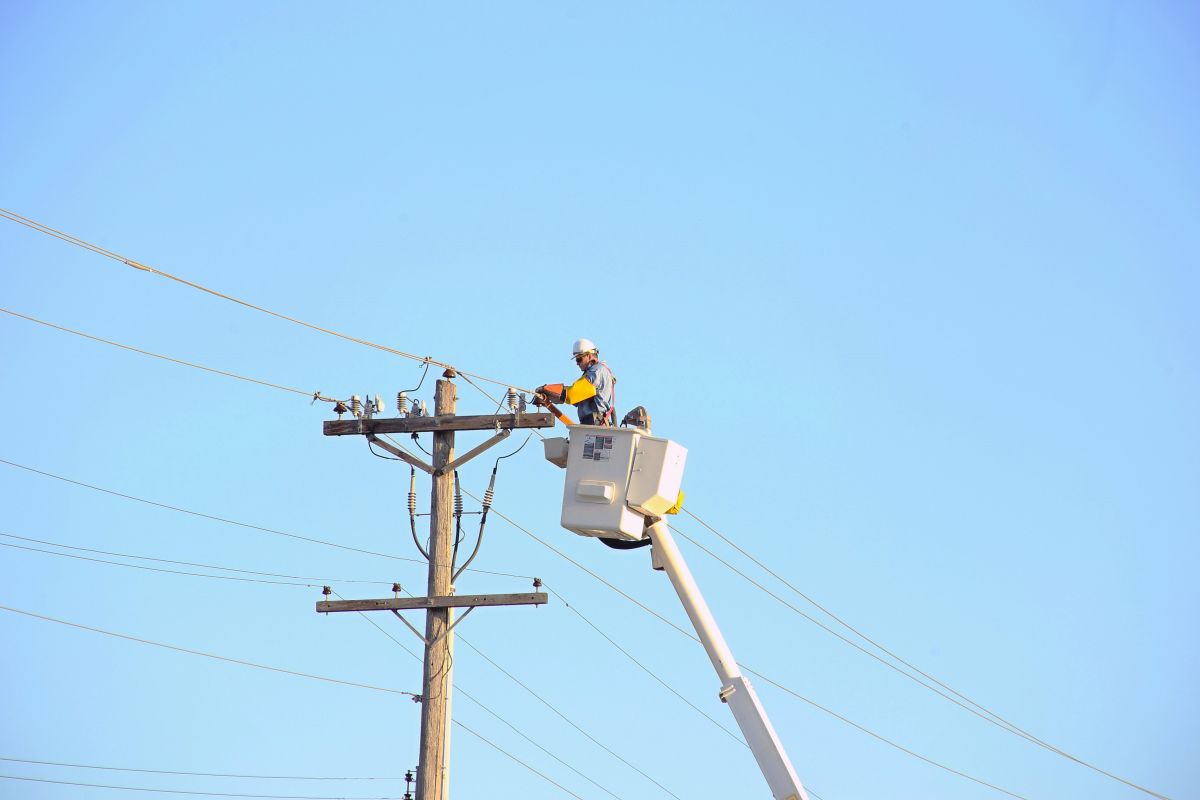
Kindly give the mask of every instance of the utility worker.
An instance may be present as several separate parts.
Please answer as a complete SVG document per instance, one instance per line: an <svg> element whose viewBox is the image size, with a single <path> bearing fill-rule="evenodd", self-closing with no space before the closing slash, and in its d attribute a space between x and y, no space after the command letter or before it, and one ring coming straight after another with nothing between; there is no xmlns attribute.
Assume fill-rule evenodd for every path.
<svg viewBox="0 0 1200 800"><path fill-rule="evenodd" d="M615 376L607 364L599 359L598 350L593 342L587 339L578 339L573 344L573 358L583 374L574 384L566 387L562 384L542 385L535 390L534 403L538 404L539 395L551 403L566 402L576 406L580 423L586 425L615 426Z"/></svg>

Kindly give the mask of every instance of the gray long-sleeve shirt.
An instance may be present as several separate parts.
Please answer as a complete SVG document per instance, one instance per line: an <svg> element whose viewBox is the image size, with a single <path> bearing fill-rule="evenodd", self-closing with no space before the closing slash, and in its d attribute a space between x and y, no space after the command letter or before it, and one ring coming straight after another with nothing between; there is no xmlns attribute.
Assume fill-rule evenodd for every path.
<svg viewBox="0 0 1200 800"><path fill-rule="evenodd" d="M595 395L581 402L576 406L581 424L598 425L615 425L615 376L606 363L599 361L590 366L584 373L584 377L592 384L596 391Z"/></svg>

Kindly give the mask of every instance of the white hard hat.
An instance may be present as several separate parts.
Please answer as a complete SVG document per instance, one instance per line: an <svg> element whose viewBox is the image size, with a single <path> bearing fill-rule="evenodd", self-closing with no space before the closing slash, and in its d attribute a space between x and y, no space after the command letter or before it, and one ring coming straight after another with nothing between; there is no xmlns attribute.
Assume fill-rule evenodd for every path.
<svg viewBox="0 0 1200 800"><path fill-rule="evenodd" d="M597 351L596 345L590 340L585 338L581 338L576 340L573 345L573 357L585 353Z"/></svg>

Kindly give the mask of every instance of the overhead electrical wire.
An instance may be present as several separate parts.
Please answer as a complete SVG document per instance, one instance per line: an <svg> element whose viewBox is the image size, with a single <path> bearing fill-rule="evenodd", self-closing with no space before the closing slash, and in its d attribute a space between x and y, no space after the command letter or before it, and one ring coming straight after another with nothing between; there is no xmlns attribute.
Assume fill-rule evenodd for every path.
<svg viewBox="0 0 1200 800"><path fill-rule="evenodd" d="M460 634L457 638L486 661L598 746L673 796L678 797L660 783L602 743L565 715L556 707L472 644ZM547 592L557 597L570 610L636 665L652 677L665 688L740 744L748 747L744 741L682 695L618 644L559 594L543 583ZM420 660L417 656L366 614L357 612L368 622L414 658ZM466 696L505 723L510 724L478 701L463 692ZM519 448L496 460L514 455L524 447L525 442ZM818 800L822 797L810 790L810 794ZM594 783L593 779L583 776ZM568 765L573 771L579 771ZM473 497L471 492L464 490Z"/></svg>
<svg viewBox="0 0 1200 800"><path fill-rule="evenodd" d="M494 749L511 759L567 794L580 800L584 799L514 755L505 750L498 745L467 726L455 718L453 724L463 729Z"/></svg>
<svg viewBox="0 0 1200 800"><path fill-rule="evenodd" d="M0 610L95 633L170 650L204 657L215 660L247 666L272 672L307 678L337 684L369 689L416 698L420 698L419 694L411 692L301 672L262 664L155 641L81 624L0 604Z"/></svg>
<svg viewBox="0 0 1200 800"><path fill-rule="evenodd" d="M326 583L361 583L386 584L387 582L372 581L325 579L308 579L319 581L319 583L295 583L286 581L264 580L197 573L143 566L80 556L18 545L6 544L0 541L0 546L71 558L98 563L186 576L228 580L234 580L267 584L299 586L311 588ZM275 573L264 573L241 569L209 564L202 564L191 562L184 562L147 556L71 546L44 540L4 533L0 532L0 536L57 547L126 558L192 566L196 566L204 568L260 575L275 575L279 577L297 577L295 576L279 576ZM460 635L458 639L475 651L497 669L519 685L562 718L569 724L590 740L604 749L608 753L662 788L674 797L677 797L655 780L598 740L518 679L476 648L467 640ZM512 728L511 724L475 698L468 696L476 704ZM397 641L368 617L364 616L369 622L403 648L402 644ZM553 754L546 751L551 756L573 770L578 771ZM404 649L415 658L419 658L405 647ZM579 773L588 780L593 781L590 777ZM541 748L539 744L530 740L534 745ZM720 727L712 717L708 718ZM518 731L518 735L525 736L522 732ZM577 614L577 610L571 609ZM464 697L468 694L464 691Z"/></svg>
<svg viewBox="0 0 1200 800"><path fill-rule="evenodd" d="M0 312L54 329L94 341L180 365L231 378L315 399L329 400L318 391L311 393L302 390L239 374L156 353L76 330L1 307ZM490 394L466 377L468 382L490 400L494 400ZM391 457L377 453L370 441L368 444L370 452L377 457L391 460ZM405 392L417 391L423 383L429 367L426 363L426 367L418 386ZM408 452L403 446L386 433L385 437L395 445ZM430 456L418 440L414 439L417 447ZM535 429L530 432L541 436L540 432Z"/></svg>
<svg viewBox="0 0 1200 800"><path fill-rule="evenodd" d="M261 800L401 800L395 796L375 797L320 796L295 795L252 794L172 789L120 786L11 775L0 775L0 779L82 787L180 795L237 798L255 798Z"/></svg>
<svg viewBox="0 0 1200 800"><path fill-rule="evenodd" d="M245 376L156 353L62 326L5 308L0 308L0 312L54 329L91 340L173 363L248 382L311 398L318 394Z"/></svg>
<svg viewBox="0 0 1200 800"><path fill-rule="evenodd" d="M453 371L495 403L495 398L473 382L471 378L527 392L531 390L475 373L467 372L427 356L423 357L315 325L240 299L136 261L69 234L5 209L0 209L0 216L32 229L118 261L133 268L161 276L206 293L311 329L420 362L427 366L434 365ZM1000 727L1065 758L1154 797L1166 797L1074 756L1030 734L901 658L852 627L772 572L776 578L851 631L901 663L951 692L995 719ZM6 313L94 340L176 363L306 396L312 396L307 392L164 356L96 337L1 308ZM763 568L767 568L691 512L685 509L695 519Z"/></svg>
<svg viewBox="0 0 1200 800"><path fill-rule="evenodd" d="M547 584L543 583L543 587L550 594L556 596L563 605L591 628L611 645L668 691L710 722L739 744L749 747L743 739L693 703L675 689L666 681L636 658L584 615L558 592L550 588Z"/></svg>
<svg viewBox="0 0 1200 800"><path fill-rule="evenodd" d="M1157 798L1165 796L1079 758L1031 734L906 660L847 622L795 586L688 509L683 509L686 513L726 543L829 617L885 654L961 699L956 700L842 636L767 590L680 531L685 538L780 602L823 629L883 664L979 717L1039 746L1089 769ZM46 326L93 340L182 365L309 397L308 392L154 353L81 332L9 310L0 308L2 312ZM488 393L467 378L468 382L487 397L494 400ZM357 549L334 544L345 549ZM403 559L419 563L418 559Z"/></svg>
<svg viewBox="0 0 1200 800"><path fill-rule="evenodd" d="M7 606L0 605L0 610L66 626L153 646L279 673L331 683L407 696L419 701L421 695L411 692L301 672L213 654L197 650L132 636ZM540 777L578 800L585 800L485 737L456 719L453 723Z"/></svg>
<svg viewBox="0 0 1200 800"><path fill-rule="evenodd" d="M127 564L99 559L76 556L66 553L62 553L17 545L11 545L0 542L0 546L12 547L18 549L67 557L88 561L132 568L144 569L172 574L218 579L237 580L259 583L302 586L310 588L320 584L306 584L294 583L283 581L259 580L248 578L238 578L229 576L217 575L211 575L187 572L176 570L170 570L131 564ZM86 548L65 545L45 540L36 539L29 537L24 537L0 532L0 536L43 544L70 549L134 559L202 567L204 568L262 575L278 575L274 573L262 573L248 570L226 567L209 564L202 564L191 562L184 562L145 556ZM472 701L476 703L487 712L511 727L513 726L485 705L473 697L469 697ZM359 580L353 581L347 580L327 579L309 579L316 580L326 583L347 583L351 582L360 583L387 583L376 581L363 581ZM578 729L582 733L598 743L596 740L555 709L545 700L535 694L535 696L553 710ZM552 757L574 770L570 765L563 761L553 754L546 751ZM480 653L482 656L499 669L498 665L484 654ZM473 649L477 649L460 636L459 639ZM608 752L623 761L625 760L618 755L610 750ZM516 680L510 673L504 672L507 676L514 680ZM531 740L531 743L540 748L542 746ZM369 622L377 627L376 623L368 618ZM654 779L642 773L644 776L653 781ZM519 731L517 731L520 736L526 736ZM584 775L591 782L591 777ZM464 696L467 696L467 692L463 691ZM630 764L633 769L637 770L637 768ZM282 577L296 577L294 576L279 576ZM386 634L381 627L380 630Z"/></svg>
<svg viewBox="0 0 1200 800"><path fill-rule="evenodd" d="M312 393L303 390L176 358L146 350L77 330L5 308L0 308L0 312L53 329L78 336L93 341L176 364L282 391L313 399L330 400L317 391ZM486 390L476 384L464 373L458 373L474 388L490 401L497 402ZM423 384L429 363L417 387L406 392L416 391ZM417 446L427 455L431 455L416 441ZM533 429L532 433L544 438L540 431ZM401 447L390 435L384 437ZM389 458L376 453L372 447L371 453L382 458ZM503 399L497 405L502 405Z"/></svg>
<svg viewBox="0 0 1200 800"><path fill-rule="evenodd" d="M51 546L65 549L144 561L148 561L276 578L289 578L306 583L297 583L289 581L264 581L251 578L185 572L146 567L142 568L178 574L221 579L232 579L274 584L292 585L308 587L348 583L378 585L391 585L393 581L364 580L358 579L315 578L249 570L199 563L174 560L87 548L0 532L1 537ZM0 542L0 546L16 547L54 555L82 558L71 554L26 547ZM141 565L126 564L99 559L85 558L85 560L130 567L141 567Z"/></svg>
<svg viewBox="0 0 1200 800"><path fill-rule="evenodd" d="M0 458L0 463L12 467L77 486L90 489L121 498L222 523L256 531L363 554L418 564L427 565L424 560L359 548L270 528L255 525L159 502L123 493L38 469L12 461ZM471 569L470 572L533 581L533 576L485 570Z"/></svg>
<svg viewBox="0 0 1200 800"><path fill-rule="evenodd" d="M0 308L0 312L53 329L93 341L176 364L282 391L312 399L329 400L319 391L312 392L263 380L173 357L118 342L44 320L6 308ZM495 398L472 381L463 373L458 373L471 385L491 401L495 402ZM410 393L420 388L428 371L428 363L426 369L417 387L405 391ZM395 443L389 435L387 438ZM539 431L531 431L540 435Z"/></svg>
<svg viewBox="0 0 1200 800"><path fill-rule="evenodd" d="M555 760L609 795L620 800L619 796L592 778L544 747L474 696L462 688L461 684L456 684L454 688L455 692L462 695L507 726L520 736L548 755ZM423 662L423 658L412 651L371 618L369 614L362 612L355 612L414 659ZM456 634L456 639L466 644L496 667L494 663L463 638L461 634ZM344 599L335 592L339 599Z"/></svg>
<svg viewBox="0 0 1200 800"><path fill-rule="evenodd" d="M248 578L237 576L207 574L125 563L83 556L0 542L0 547L40 553L72 559L123 567L134 569L185 576L241 582L314 588L321 585L288 581L284 581Z"/></svg>
<svg viewBox="0 0 1200 800"><path fill-rule="evenodd" d="M307 328L422 363L454 370L457 374L506 387L512 384L475 373L465 372L447 363L436 360L428 356L420 356L381 344L326 328L255 304L235 297L137 261L6 209L0 208L0 216L34 230L54 237L117 261L135 269L157 275L211 295ZM512 387L525 392L533 391L522 387Z"/></svg>
<svg viewBox="0 0 1200 800"><path fill-rule="evenodd" d="M946 771L975 783L1020 800L1029 800L1023 796L981 779L943 764L896 743L841 715L816 703L761 673L745 665L741 665L745 671L791 696L833 716L863 733L874 738L930 765Z"/></svg>
<svg viewBox="0 0 1200 800"><path fill-rule="evenodd" d="M785 692L817 708L891 746L930 764L988 787L994 786L987 782L942 764L908 749L856 723L802 695L786 687L774 680L743 665L744 669ZM498 510L493 506L493 511L512 526L552 551L610 589L636 605L644 611L694 641L699 641L694 635L647 606L603 578L594 572L535 535ZM29 468L1 459L0 463L4 463L44 475L107 492L109 491L58 476ZM173 649L179 649L185 652L196 652L200 655L205 655L223 660L230 660L236 663L248 663L222 657L179 648L175 648L169 645L159 645ZM202 515L220 521L238 525L245 525L236 521ZM1021 797L1021 796L997 787L992 788L1014 797ZM88 628L84 626L75 626L103 633L111 633L100 629ZM185 510L168 506L163 506L175 510L182 511L186 513L196 513ZM131 637L126 637L120 634L109 634L124 638L130 638L136 641L144 641ZM0 606L0 610L7 610L25 613L18 610ZM469 490L464 489L464 493L478 500ZM130 499L141 500L140 498L124 495L119 495ZM302 673L290 673L322 679L318 676L309 676ZM52 619L50 620L70 625L74 624ZM346 682L335 679L327 679L336 682ZM154 642L145 642L151 644L159 644ZM255 664L248 664L252 666L262 666ZM261 667L265 669L274 669L269 667ZM31 613L30 616L40 616ZM380 688L367 686L366 688ZM135 565L121 565L125 566L137 566ZM384 691L397 691L384 689ZM223 576L210 576L214 577L225 577ZM515 577L526 577L524 576L511 576Z"/></svg>
<svg viewBox="0 0 1200 800"><path fill-rule="evenodd" d="M302 586L311 588L321 584L310 583L306 584L283 581L265 580L186 572L178 570L170 570L85 557L17 545L11 545L0 542L0 546L8 547L53 555L106 564L173 574L216 579L235 580L269 584ZM678 797L656 780L606 746L572 720L514 676L499 666L496 662L476 648L467 640L460 635L459 639L504 674L557 714L569 724L590 740L601 747L610 754L657 785L673 797ZM160 558L71 546L44 540L4 533L0 532L0 536L70 549L134 559L177 564L244 573L274 575L276 573L262 573L241 569L209 564L202 564L191 562L183 562ZM510 726L521 736L527 738L524 733L518 730L502 717L472 696L463 691L464 695L505 724ZM547 750L546 753L598 786L611 795L610 791ZM399 645L403 646L367 616L368 622L375 626ZM346 580L338 581L334 579L309 579L327 583L333 583L338 582L347 583L352 581ZM722 726L706 714L698 709L695 709L724 730ZM697 708L676 692L670 690L694 708ZM357 583L386 583L375 581L353 581ZM541 749L546 750L541 745L531 739L530 742ZM572 609L574 613L579 614L578 610ZM411 655L416 656L404 648ZM280 576L284 577L296 577L294 576ZM663 682L664 686L670 687Z"/></svg>
<svg viewBox="0 0 1200 800"><path fill-rule="evenodd" d="M107 766L0 756L0 762L4 762L94 770L156 774L191 777L207 777L260 780L319 781L398 781L404 779L396 777L327 776L263 775L205 772Z"/></svg>
<svg viewBox="0 0 1200 800"><path fill-rule="evenodd" d="M678 798L678 796L664 785L606 745L564 714L555 706L510 673L464 638L459 635L460 640L486 661L544 705L582 735L610 755L655 785L670 796Z"/></svg>
<svg viewBox="0 0 1200 800"><path fill-rule="evenodd" d="M563 605L567 608L637 666L648 674L657 682L740 744L748 748L746 742L690 701L654 672L643 664L585 616L559 593L543 582L543 587L548 593L557 597ZM806 790L809 795L817 800L822 800L821 795L814 791L811 785L806 785Z"/></svg>
<svg viewBox="0 0 1200 800"><path fill-rule="evenodd" d="M491 510L515 528L542 545L604 585L662 622L693 641L699 642L696 636L668 619L617 587L580 563L548 543L501 512L493 506ZM184 652L190 652L236 663L245 663L251 666L262 666L246 662L241 662L234 659L227 659L222 657L176 647L169 645L160 645L159 643L142 640L136 638L84 626L31 613L9 608L1 605L0 610L12 611L16 613L21 613L59 623L107 634L142 642L180 650ZM62 480L70 483L84 486L131 499L147 502L135 497L118 493L72 480L30 468L0 458L0 463L18 467L35 473ZM807 703L839 719L844 719L841 715L791 690L784 690L803 700ZM871 732L873 737L904 752L909 753L908 749L878 734ZM946 770L954 774L965 774L923 756L919 756L922 760ZM245 524L209 515L200 514L201 516L231 524L246 526ZM174 507L156 503L151 504L191 514L198 513ZM478 501L480 499L464 487L464 493L470 496ZM983 785L991 785L979 779L971 779ZM318 676L309 676L302 673L289 673L322 679ZM763 679L775 685L775 681L764 676ZM326 679L334 682L349 683L335 679ZM860 727L856 723L852 723L856 728ZM870 732L865 728L861 728L864 732ZM265 669L276 669L269 667L261 667ZM748 672L752 671L743 665ZM367 686L364 688L380 688ZM399 691L383 689L383 691ZM278 671L289 672L285 670Z"/></svg>
<svg viewBox="0 0 1200 800"><path fill-rule="evenodd" d="M823 630L908 679L929 690L989 723L1011 733L1015 731L934 687L925 683L918 678L855 642L799 609L732 565L672 524L669 529L770 597Z"/></svg>
<svg viewBox="0 0 1200 800"><path fill-rule="evenodd" d="M66 553L55 553L51 551L42 551L42 549L10 545L0 542L0 547L15 547L19 549L26 549L26 551L31 551L53 555L62 555L62 557L73 558L89 561L97 561L97 563L131 567L131 569L140 569L161 572L173 573L173 575L182 575L196 577L200 577L222 579L238 579L249 582L291 585L301 585L301 587L313 587L318 584L295 584L277 581L256 581L250 578L229 578L228 576L212 575L202 575L202 573L184 572L177 570L164 570L132 564L122 564L101 559L95 559L80 557ZM97 549L85 548L73 548L81 551L99 553L111 555L119 555L119 557L149 560L156 561L168 561L166 563L194 565L191 563L186 563L186 561L171 561L167 559L160 559L124 553L116 553L105 551L97 551ZM63 547L72 548L72 546L64 545L59 545L59 543L51 542L43 540L30 539L30 537L18 536L10 534L4 534L0 533L0 536L6 536L25 541L32 541L56 547ZM4 459L0 459L0 463L4 463L32 471L38 474L50 477L61 477L49 473L45 473L41 470L36 470L24 467L24 465L4 461ZM206 564L202 565L197 564L193 566L202 566L208 569L223 570L241 572L252 572L247 570L237 570L232 567L226 567ZM510 573L495 572L484 570L471 570L474 572L483 572L489 575L498 575L508 577L527 577L525 576L515 576ZM225 522L232 524L245 524L239 523L230 519L211 517L218 521ZM130 495L120 495L128 499L140 500L140 498L135 498ZM495 713L480 704L482 708L494 715ZM274 575L274 573L256 573L256 575ZM618 754L614 753L610 750L609 752L618 758L624 760ZM180 509L175 509L171 506L166 506L177 511L187 511ZM76 481L71 481L67 479L60 479L75 483L79 483ZM474 648L463 638L463 642ZM588 734L576 726L584 735ZM637 770L636 766L630 764L631 768ZM381 583L379 582L357 582L360 583ZM86 485L82 485L91 488L99 488ZM335 582L334 579L329 579L329 582ZM651 782L655 780L647 776ZM574 727L575 723L568 720ZM349 583L349 581L343 581L340 583ZM367 619L371 621L374 626L374 620ZM106 491L106 489L100 489L100 491ZM322 579L323 583L327 579ZM541 701L546 703L546 699ZM491 661L489 657L487 661Z"/></svg>
<svg viewBox="0 0 1200 800"><path fill-rule="evenodd" d="M0 216L93 252L111 258L134 268L162 276L207 293L305 327L423 363L426 368L418 387L422 384L430 366L435 365L454 372L457 376L461 377L491 401L502 405L503 400L498 401L474 382L473 378L511 389L531 393L532 390L485 376L460 370L447 363L405 352L383 345L328 329L288 316L216 291L133 260L5 209L0 209ZM306 396L317 396L307 392L176 359L115 342L4 309L0 310L14 316L107 344L172 362Z"/></svg>
<svg viewBox="0 0 1200 800"><path fill-rule="evenodd" d="M688 509L682 510L727 544L788 588L842 626L904 666L964 701L961 702L863 648L785 601L673 526L684 538L774 599L843 641L969 712L1002 729L1070 761L1160 800L1170 800L1166 796L1088 762L1033 735L909 662L847 622L795 586Z"/></svg>
<svg viewBox="0 0 1200 800"><path fill-rule="evenodd" d="M636 605L644 611L694 641L699 641L692 633L684 629L623 591L580 563L535 535L498 510L493 506L492 511L512 526L552 551L610 589ZM119 493L24 466L1 458L0 462L36 473L107 493L142 502L227 523L277 533L295 538L306 538L254 526L218 517L141 499L136 497ZM817 708L839 719L843 719L840 715L790 690L785 690ZM871 733L872 736L904 752L910 752L904 747L877 734ZM960 774L958 770L940 764L923 756L919 756L922 760L940 767L955 774ZM480 499L468 490L464 488L464 492L478 501ZM378 553L371 554L395 558L399 557ZM972 779L982 784L987 785L985 781ZM773 680L765 677L763 679L774 684ZM516 576L508 575L512 577L528 577L526 576ZM319 542L326 545L331 543ZM402 559L412 561L416 559ZM332 546L345 547L339 545Z"/></svg>
<svg viewBox="0 0 1200 800"><path fill-rule="evenodd" d="M834 711L790 689L782 689L789 694L817 709L846 723L882 742L900 751L918 758L926 763L984 786L989 787L1020 800L1029 800L1022 796L1001 788L912 751L897 743L858 724L851 721ZM554 552L601 583L673 629L695 642L700 643L699 639L692 633L671 621L589 569L560 551L502 513L493 506L492 511L515 528ZM781 689L783 685L738 662L742 669Z"/></svg>

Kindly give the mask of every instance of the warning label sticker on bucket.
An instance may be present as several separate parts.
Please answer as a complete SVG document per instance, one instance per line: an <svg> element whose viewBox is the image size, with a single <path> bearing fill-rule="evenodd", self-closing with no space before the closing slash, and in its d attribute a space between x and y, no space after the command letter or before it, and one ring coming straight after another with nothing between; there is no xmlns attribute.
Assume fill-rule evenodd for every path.
<svg viewBox="0 0 1200 800"><path fill-rule="evenodd" d="M583 454L584 459L599 462L605 462L611 459L613 444L613 436L609 435L587 434L584 441Z"/></svg>

